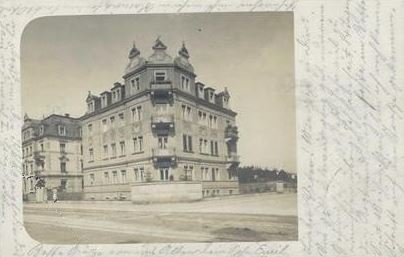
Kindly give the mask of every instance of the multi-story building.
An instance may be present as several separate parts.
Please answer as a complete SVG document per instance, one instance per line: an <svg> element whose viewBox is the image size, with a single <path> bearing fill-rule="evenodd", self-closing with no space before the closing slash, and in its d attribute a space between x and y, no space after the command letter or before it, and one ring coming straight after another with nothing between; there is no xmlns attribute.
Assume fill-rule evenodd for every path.
<svg viewBox="0 0 404 257"><path fill-rule="evenodd" d="M79 119L72 118L67 114L63 116L53 114L41 120L31 119L25 114L22 130L23 177L23 194L26 199L34 199L36 190L40 187L46 189L46 192L51 194L53 191L64 192L81 192L83 187L82 161L81 150L81 138L80 134L81 128L81 124Z"/></svg>
<svg viewBox="0 0 404 257"><path fill-rule="evenodd" d="M82 136L84 168L84 190L86 199L130 199L130 183L140 183L160 181L193 181L202 183L202 192L204 197L217 195L238 194L238 181L236 171L239 161L237 150L238 131L235 122L236 113L229 108L229 94L227 89L217 94L214 89L194 80L196 76L193 67L189 61L189 54L184 44L174 59L166 51L167 47L158 38L152 48L154 52L149 58L144 59L134 44L129 54L129 61L123 76L123 83L116 82L110 91L106 91L97 96L89 93L86 100L88 111L82 118Z"/></svg>

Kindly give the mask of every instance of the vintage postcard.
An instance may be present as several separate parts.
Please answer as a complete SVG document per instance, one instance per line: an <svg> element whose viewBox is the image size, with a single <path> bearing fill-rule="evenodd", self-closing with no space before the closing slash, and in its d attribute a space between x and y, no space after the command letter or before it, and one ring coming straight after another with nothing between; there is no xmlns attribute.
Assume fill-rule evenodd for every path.
<svg viewBox="0 0 404 257"><path fill-rule="evenodd" d="M22 111L24 115L22 130L22 142L24 226L30 236L39 242L57 244L114 243L217 242L242 241L286 241L298 239L294 65L293 12L264 12L260 13L223 13L108 15L45 17L31 21L24 30L21 42ZM271 33L260 33L264 28L270 28Z"/></svg>

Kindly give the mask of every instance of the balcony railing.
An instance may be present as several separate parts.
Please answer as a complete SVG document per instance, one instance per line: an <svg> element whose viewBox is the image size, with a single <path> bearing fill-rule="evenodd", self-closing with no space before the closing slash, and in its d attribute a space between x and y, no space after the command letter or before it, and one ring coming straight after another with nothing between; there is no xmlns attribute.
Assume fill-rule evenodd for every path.
<svg viewBox="0 0 404 257"><path fill-rule="evenodd" d="M235 163L239 163L239 155L233 154L226 156L226 161L228 162Z"/></svg>
<svg viewBox="0 0 404 257"><path fill-rule="evenodd" d="M44 159L45 157L44 152L42 151L36 151L32 152L34 153L34 158L37 159Z"/></svg>
<svg viewBox="0 0 404 257"><path fill-rule="evenodd" d="M172 83L169 81L153 81L150 83L150 87L152 91L157 91L161 90L164 91L171 90L172 88Z"/></svg>
<svg viewBox="0 0 404 257"><path fill-rule="evenodd" d="M152 118L152 123L173 123L174 121L174 116L172 114L169 114L165 115L153 115Z"/></svg>
<svg viewBox="0 0 404 257"><path fill-rule="evenodd" d="M174 117L172 114L168 114L166 115L158 115L152 116L151 125L153 130L169 130L174 128Z"/></svg>
<svg viewBox="0 0 404 257"><path fill-rule="evenodd" d="M175 156L175 148L154 148L153 151L153 157L170 157Z"/></svg>

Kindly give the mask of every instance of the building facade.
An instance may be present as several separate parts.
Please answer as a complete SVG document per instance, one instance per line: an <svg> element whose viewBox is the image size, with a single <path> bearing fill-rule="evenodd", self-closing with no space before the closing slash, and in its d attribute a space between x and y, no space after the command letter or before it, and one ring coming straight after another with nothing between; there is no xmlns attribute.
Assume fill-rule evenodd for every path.
<svg viewBox="0 0 404 257"><path fill-rule="evenodd" d="M81 148L81 138L80 134L81 128L81 123L79 119L72 118L68 115L62 116L53 114L41 120L31 119L25 114L22 130L22 146L23 162L22 160L23 193L24 199L29 200L35 199L35 193L40 188L45 188L45 193L51 194L56 191L60 193L69 193L82 192L83 186L82 161Z"/></svg>
<svg viewBox="0 0 404 257"><path fill-rule="evenodd" d="M167 47L158 38L152 48L155 52L147 59L142 57L135 44L129 54L129 61L123 76L123 83L116 82L109 91L94 96L90 91L86 99L87 112L82 118L82 133L84 184L85 199L107 200L120 199L130 199L130 183L145 183L150 182L169 183L175 181L196 181L202 184L203 197L234 194L238 194L238 181L236 171L239 161L237 150L238 133L236 123L236 113L230 109L229 102L230 95L227 89L218 93L212 88L195 81L196 75L193 67L189 61L189 54L184 43L174 59L166 51Z"/></svg>

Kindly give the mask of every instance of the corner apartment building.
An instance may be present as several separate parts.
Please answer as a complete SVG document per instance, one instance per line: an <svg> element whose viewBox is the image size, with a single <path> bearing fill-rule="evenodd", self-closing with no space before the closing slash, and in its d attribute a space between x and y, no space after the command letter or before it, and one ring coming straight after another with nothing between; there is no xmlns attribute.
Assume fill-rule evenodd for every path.
<svg viewBox="0 0 404 257"><path fill-rule="evenodd" d="M26 199L34 199L38 180L43 180L46 191L51 192L55 190L59 192L81 192L83 187L82 161L81 150L81 135L80 137L81 124L79 119L72 118L68 115L62 116L53 114L41 120L37 119L31 119L25 114L22 130L22 150L23 158L22 162L23 170L23 194Z"/></svg>
<svg viewBox="0 0 404 257"><path fill-rule="evenodd" d="M130 199L130 183L168 183L175 181L196 181L202 184L203 197L234 194L238 194L238 181L236 171L239 161L237 150L238 133L236 123L236 113L230 109L229 102L230 95L226 88L223 92L216 93L215 89L195 81L196 75L193 67L189 61L189 54L184 43L174 59L166 52L167 48L158 37L152 48L154 52L148 59L142 57L139 51L134 44L129 54L129 61L123 76L123 83L116 82L110 90L94 95L90 91L86 99L87 111L82 118L82 132L84 185L85 199L107 200L120 199Z"/></svg>

